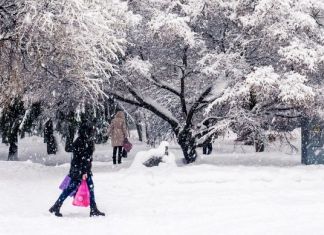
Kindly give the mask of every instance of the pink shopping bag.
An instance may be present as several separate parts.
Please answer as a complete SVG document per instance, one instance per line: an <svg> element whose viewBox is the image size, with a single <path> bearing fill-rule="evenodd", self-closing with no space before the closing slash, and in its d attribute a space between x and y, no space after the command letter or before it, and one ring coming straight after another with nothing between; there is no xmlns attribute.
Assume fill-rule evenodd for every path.
<svg viewBox="0 0 324 235"><path fill-rule="evenodd" d="M82 181L79 187L72 203L75 206L88 207L90 204L90 194L88 186L86 180L82 180Z"/></svg>

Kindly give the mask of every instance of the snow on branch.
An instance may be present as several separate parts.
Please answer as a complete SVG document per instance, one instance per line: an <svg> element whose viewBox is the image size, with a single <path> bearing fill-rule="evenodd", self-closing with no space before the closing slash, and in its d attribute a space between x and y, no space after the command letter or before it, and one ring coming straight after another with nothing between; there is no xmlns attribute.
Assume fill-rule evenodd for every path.
<svg viewBox="0 0 324 235"><path fill-rule="evenodd" d="M285 79L281 82L279 87L280 91L280 92L279 96L284 103L298 105L304 105L304 106L310 103L313 103L315 98L315 94L312 88L306 85L305 82L307 81L306 77L302 75L295 72L288 72L290 73L285 74Z"/></svg>
<svg viewBox="0 0 324 235"><path fill-rule="evenodd" d="M180 17L179 15L175 14L159 12L151 21L149 25L153 33L162 38L165 40L176 40L178 37L183 39L188 46L194 47L196 44L196 38L195 34L192 29L188 25L190 18L186 17Z"/></svg>
<svg viewBox="0 0 324 235"><path fill-rule="evenodd" d="M141 107L145 107L156 114L160 117L169 122L171 126L176 127L179 125L178 120L174 117L172 113L164 107L149 97L148 96L144 97L141 96L139 91L137 91L133 88L129 88L131 87L128 88L130 92L134 97L141 105Z"/></svg>

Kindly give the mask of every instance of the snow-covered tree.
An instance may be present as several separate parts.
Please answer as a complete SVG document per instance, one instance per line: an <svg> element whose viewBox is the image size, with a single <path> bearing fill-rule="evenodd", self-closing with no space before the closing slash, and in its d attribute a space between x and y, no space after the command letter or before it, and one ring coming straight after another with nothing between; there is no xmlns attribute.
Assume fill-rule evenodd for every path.
<svg viewBox="0 0 324 235"><path fill-rule="evenodd" d="M72 116L76 118L78 113L87 112L100 130L102 123L108 123L106 101L112 96L118 100L139 107L139 119L134 123L145 128L150 139L174 134L182 149L187 162L193 162L197 156L196 148L230 127L240 136L248 135L260 143L256 150L262 150L265 130L288 131L299 125L301 118L323 114L324 32L324 3L316 0L133 0L126 1L118 0L0 0L0 116L7 121L6 112L16 105L18 112L13 126L24 129L22 124L29 122L33 107L39 105L41 112L39 118L44 122L49 119L62 121L60 131Z"/></svg>
<svg viewBox="0 0 324 235"><path fill-rule="evenodd" d="M110 1L106 0L68 0L64 1L46 0L23 0L19 1L0 1L1 23L1 32L0 37L1 55L6 63L1 63L0 71L2 84L1 89L0 101L6 101L7 105L15 98L22 101L27 111L25 117L29 112L34 103L40 103L42 112L40 117L43 123L49 119L58 120L58 113L64 113L65 116L69 116L70 112L75 112L78 107L89 104L93 106L98 106L102 99L101 87L104 81L108 80L112 74L115 74L119 57L123 55L123 49L125 42L125 30L132 15L127 8L127 4L117 0ZM7 43L4 48L2 42ZM6 106L0 105L2 109Z"/></svg>
<svg viewBox="0 0 324 235"><path fill-rule="evenodd" d="M309 0L295 1L288 0L280 1L275 0L267 1L260 0L252 2L246 1L249 10L235 12L242 27L242 49L246 62L253 66L251 71L223 92L223 96L213 102L211 106L217 106L228 103L231 109L227 116L233 120L232 124L244 134L252 134L253 138L260 139L264 138L264 130L275 130L288 131L299 125L301 118L319 114L323 108L323 55L324 51L323 42L323 22L324 6L322 2Z"/></svg>
<svg viewBox="0 0 324 235"><path fill-rule="evenodd" d="M95 101L100 97L100 87L104 80L109 78L115 71L119 56L123 54L123 46L125 42L123 30L126 26L127 6L119 1L94 0L90 1L69 0L65 1L44 1L26 0L25 9L25 17L19 29L20 45L28 61L27 68L33 75L28 82L29 88L26 93L26 99L33 101L41 99L47 103L49 108L55 108L60 105L76 107L82 101L88 100Z"/></svg>
<svg viewBox="0 0 324 235"><path fill-rule="evenodd" d="M187 161L190 162L196 158L196 147L203 141L227 128L246 130L257 140L263 142L264 131L273 127L287 131L299 122L292 122L289 128L283 128L284 120L299 118L313 110L322 110L321 98L322 82L317 82L321 76L323 26L322 20L323 4L313 0L295 1L291 0L227 1L217 0L155 1L151 0L139 1L129 1L130 8L141 17L140 25L128 33L129 46L121 70L121 76L115 76L107 90L119 100L133 104L151 111L167 122L175 134ZM199 131L195 128L208 120L214 124L210 127ZM207 105L207 113L203 113Z"/></svg>
<svg viewBox="0 0 324 235"><path fill-rule="evenodd" d="M20 52L18 46L19 40L17 37L17 28L19 20L22 18L21 10L23 6L22 1L8 0L1 0L0 3L0 130L2 138L2 142L9 143L9 152L8 159L13 160L17 159L17 135L24 112L24 108L21 101L22 96L23 86L20 76L22 69L20 57Z"/></svg>
<svg viewBox="0 0 324 235"><path fill-rule="evenodd" d="M120 76L113 77L113 83L106 89L119 100L133 104L151 111L160 118L168 123L182 149L187 163L195 160L197 156L196 148L199 144L199 138L204 139L202 133L216 134L217 129L198 131L197 126L205 121L204 108L220 95L216 93L242 74L245 70L244 58L231 49L234 39L239 36L237 26L233 20L223 11L224 5L216 13L212 12L219 6L206 7L205 1L148 1L130 1L129 5L134 12L141 16L141 21L135 29L129 32L128 39L130 44L123 62ZM218 76L210 76L206 75L207 66L212 59L219 60L219 65L214 65L214 70L223 69ZM220 107L216 113L220 116L224 115L225 111ZM215 24L219 20L220 27L213 29L211 24ZM226 31L227 35L217 32L220 30ZM215 18L210 18L211 14L215 15Z"/></svg>

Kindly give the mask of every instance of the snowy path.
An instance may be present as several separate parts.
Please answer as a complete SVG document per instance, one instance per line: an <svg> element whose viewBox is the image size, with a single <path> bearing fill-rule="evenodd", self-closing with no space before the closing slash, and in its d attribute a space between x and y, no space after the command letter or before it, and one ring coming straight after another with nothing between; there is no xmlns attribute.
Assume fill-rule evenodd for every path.
<svg viewBox="0 0 324 235"><path fill-rule="evenodd" d="M108 214L105 218L89 218L89 209L73 207L69 197L62 208L63 218L57 218L49 213L48 209L60 193L59 184L68 171L69 163L53 167L55 161L60 163L69 162L70 154L62 153L50 158L44 155L45 149L41 139L33 138L20 142L20 160L30 159L30 161L12 162L0 161L0 185L1 191L0 216L0 235L21 235L94 234L127 235L139 234L144 235L170 235L267 234L271 235L284 234L324 234L324 166L300 166L300 156L273 152L256 154L246 149L240 151L240 146L236 149L226 147L224 143L217 145L213 154L198 161L195 165L176 167L169 166L154 168L135 167L132 163L135 153L148 147L136 144L133 152L120 168L111 169L111 148L107 145L97 146L93 170L97 203L99 208ZM5 160L7 147L0 144L0 159ZM170 147L170 151L180 156L179 148Z"/></svg>
<svg viewBox="0 0 324 235"><path fill-rule="evenodd" d="M2 194L2 202L0 206L0 235L57 234L111 234L258 234L324 234L324 168L319 166L307 167L302 166L292 167L275 167L221 166L201 165L172 169L168 168L142 169L119 169L112 171L108 163L95 163L94 170L95 189L99 208L106 212L108 216L104 218L88 218L88 208L76 208L71 205L71 199L67 199L62 209L64 218L57 218L49 214L47 210L59 194L57 186L68 170L68 165L55 167L23 162L16 163L10 162L0 162L0 186Z"/></svg>

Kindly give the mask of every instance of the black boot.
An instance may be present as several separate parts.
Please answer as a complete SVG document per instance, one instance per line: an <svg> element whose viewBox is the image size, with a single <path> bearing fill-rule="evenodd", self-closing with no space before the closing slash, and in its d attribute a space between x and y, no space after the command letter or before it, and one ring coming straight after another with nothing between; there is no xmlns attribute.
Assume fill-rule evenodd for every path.
<svg viewBox="0 0 324 235"><path fill-rule="evenodd" d="M92 207L91 206L90 213L90 217L97 216L105 216L105 213L99 211L96 206Z"/></svg>
<svg viewBox="0 0 324 235"><path fill-rule="evenodd" d="M121 159L122 161L122 155L123 154L119 153L118 158L118 164L121 164L122 163Z"/></svg>
<svg viewBox="0 0 324 235"><path fill-rule="evenodd" d="M54 213L54 215L58 217L62 217L63 216L60 212L60 208L62 204L60 203L55 203L49 210L50 213Z"/></svg>

